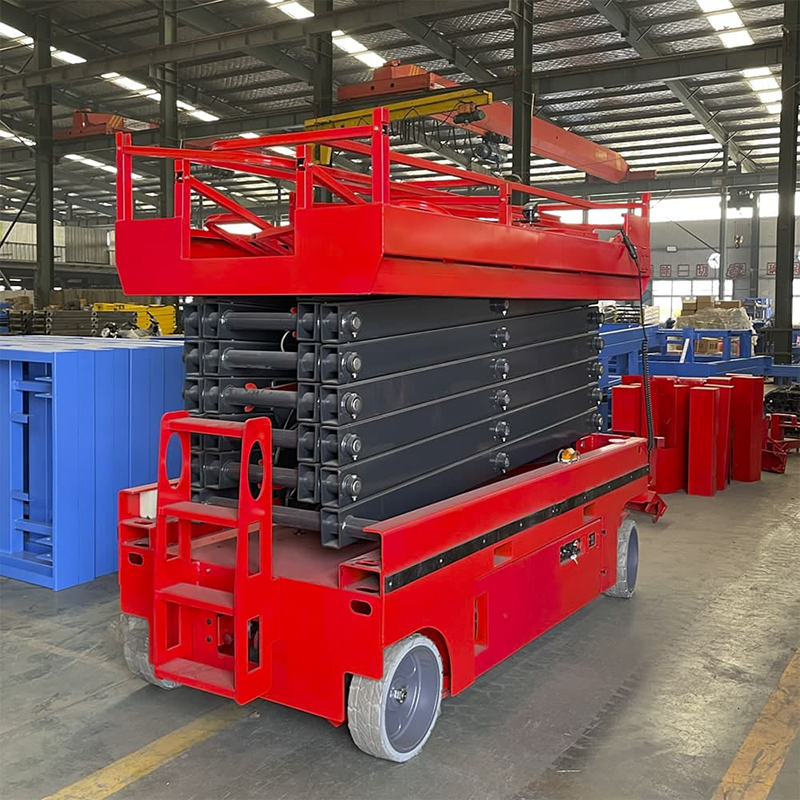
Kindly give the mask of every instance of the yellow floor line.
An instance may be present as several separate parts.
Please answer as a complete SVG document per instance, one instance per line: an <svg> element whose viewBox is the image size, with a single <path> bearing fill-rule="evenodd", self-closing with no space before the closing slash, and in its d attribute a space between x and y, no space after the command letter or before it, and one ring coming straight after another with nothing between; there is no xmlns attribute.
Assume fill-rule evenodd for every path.
<svg viewBox="0 0 800 800"><path fill-rule="evenodd" d="M206 740L221 730L227 728L250 711L232 703L227 703L221 707L208 713L107 766L42 800L103 800L149 774L194 746Z"/></svg>
<svg viewBox="0 0 800 800"><path fill-rule="evenodd" d="M765 800L780 772L788 752L800 728L800 650L796 650L779 681L777 688L773 691L714 794L712 800Z"/></svg>

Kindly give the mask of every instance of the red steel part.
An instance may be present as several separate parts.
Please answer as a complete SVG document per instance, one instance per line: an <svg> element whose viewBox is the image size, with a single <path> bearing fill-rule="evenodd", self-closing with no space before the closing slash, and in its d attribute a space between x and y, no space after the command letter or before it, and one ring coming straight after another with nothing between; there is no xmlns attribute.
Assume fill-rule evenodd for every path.
<svg viewBox="0 0 800 800"><path fill-rule="evenodd" d="M606 147L537 117L531 118L531 152L535 154L572 167L613 183L618 183L631 177L628 164L620 154ZM414 65L400 65L395 61L373 71L372 81L338 88L338 100L343 101L373 96L398 95L411 92L429 91L441 88L456 88L462 86L458 82L424 70ZM511 138L513 131L513 108L506 103L498 102L480 107L485 118L471 123L456 123L453 119L455 112L446 114L432 114L433 118L480 135L492 132Z"/></svg>
<svg viewBox="0 0 800 800"><path fill-rule="evenodd" d="M239 436L266 449L269 443L269 423L258 418L243 424L200 420L178 412L164 418L156 520L144 519L155 486L126 490L120 496L120 583L122 612L146 618L151 626L151 653L157 675L245 702L255 695L319 715L339 724L345 719L347 675L357 674L376 679L382 677L384 648L415 632L423 632L439 646L446 669L446 690L457 694L490 668L616 583L617 533L627 503L647 492L648 456L644 440L594 435L577 443L580 459L569 464L553 463L369 527L374 538L340 552L320 547L317 533L300 534L270 523L271 492L262 488L230 510L187 502L183 480L165 482L166 442L173 433L180 437L186 473L189 469L186 437L200 428L207 435Z"/></svg>
<svg viewBox="0 0 800 800"><path fill-rule="evenodd" d="M752 482L761 480L761 454L764 382L764 377L740 375L734 375L731 379L733 388L732 413L731 417L733 441L732 446L732 469L731 473L733 480Z"/></svg>
<svg viewBox="0 0 800 800"><path fill-rule="evenodd" d="M241 141L235 151L226 140L215 151L132 146L128 134L119 135L117 147L117 264L124 290L130 294L249 295L359 294L594 299L601 297L635 299L650 275L649 196L636 203L598 204L389 151L387 111L378 108L374 116L369 145L345 137L366 135L361 128L284 134ZM190 174L195 163L295 182L296 189L286 234ZM134 219L133 210L132 158L169 158L176 161L175 217L159 219ZM621 225L639 252L639 268L631 258L620 235L604 238L597 230L619 230L620 225L569 225L548 214L534 224L523 223L521 211L508 202L513 190L575 208L613 208L625 211ZM191 192L200 193L225 210L227 223L232 218L261 230L257 235L236 234L215 223L202 230L191 228ZM310 143L334 142L338 148L370 157L373 172L369 175L313 164L313 149ZM443 181L392 181L389 177L392 162L438 173ZM289 143L299 148L297 160L252 151ZM315 202L314 186L329 189L341 202ZM457 192L472 188L491 194L466 196Z"/></svg>
<svg viewBox="0 0 800 800"><path fill-rule="evenodd" d="M800 421L796 415L784 414L767 414L764 420L764 440L762 452L762 470L781 474L785 473L788 456L792 449L800 451L800 438L792 437L786 435L789 430L795 431L800 425Z"/></svg>
<svg viewBox="0 0 800 800"><path fill-rule="evenodd" d="M717 387L698 387L690 388L689 397L689 443L687 492L691 495L713 496L717 490L717 454L718 450L720 393Z"/></svg>

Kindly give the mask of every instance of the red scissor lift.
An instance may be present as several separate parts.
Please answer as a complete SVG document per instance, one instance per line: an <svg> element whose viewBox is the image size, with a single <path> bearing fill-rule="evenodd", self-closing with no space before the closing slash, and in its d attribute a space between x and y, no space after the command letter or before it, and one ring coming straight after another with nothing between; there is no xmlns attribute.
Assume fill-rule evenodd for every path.
<svg viewBox="0 0 800 800"><path fill-rule="evenodd" d="M348 725L358 746L371 754L403 762L421 750L439 714L442 697L463 691L481 674L602 593L629 598L636 584L639 534L624 508L648 489L648 451L644 439L590 434L559 460L524 467L473 490L382 521L351 520L359 539L343 549L333 549L283 523L272 486L272 424L265 416L239 421L199 418L175 411L163 419L158 484L121 492L119 525L121 605L127 621L126 657L141 675L162 686L188 685L245 702L264 697ZM598 204L389 151L388 112L379 108L364 127L220 141L210 150L135 147L127 134L118 135L117 261L125 291L132 294L327 296L380 295L557 299L637 298L650 273L648 203ZM193 436L227 437L242 440L240 474L246 474L256 448L263 471L256 489L243 480L236 504L216 505L193 500L190 461ZM196 164L295 182L288 227L274 226L191 175ZM133 219L132 158L173 158L176 167L175 214L171 218ZM624 225L563 224L555 211L599 208L624 210ZM371 159L370 175L313 162L315 145ZM199 230L191 227L191 192L199 193L225 210ZM435 180L390 181L392 164L438 173ZM178 479L167 474L167 447L172 436L180 441L182 471ZM534 214L511 203L515 190L542 200ZM221 224L249 221L259 232L246 235L230 233ZM261 152L279 145L297 147L296 160ZM335 202L315 200L315 186L331 192Z"/></svg>

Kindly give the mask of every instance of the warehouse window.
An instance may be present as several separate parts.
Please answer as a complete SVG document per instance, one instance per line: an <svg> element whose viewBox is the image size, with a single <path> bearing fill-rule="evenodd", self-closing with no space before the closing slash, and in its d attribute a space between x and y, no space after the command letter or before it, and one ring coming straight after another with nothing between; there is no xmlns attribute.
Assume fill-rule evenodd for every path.
<svg viewBox="0 0 800 800"><path fill-rule="evenodd" d="M703 280L653 280L652 285L653 305L658 307L660 311L659 317L662 322L671 317L675 317L681 313L683 297L695 297L705 295L717 296L718 286L717 280ZM724 280L724 299L728 300L732 299L733 291L733 280Z"/></svg>

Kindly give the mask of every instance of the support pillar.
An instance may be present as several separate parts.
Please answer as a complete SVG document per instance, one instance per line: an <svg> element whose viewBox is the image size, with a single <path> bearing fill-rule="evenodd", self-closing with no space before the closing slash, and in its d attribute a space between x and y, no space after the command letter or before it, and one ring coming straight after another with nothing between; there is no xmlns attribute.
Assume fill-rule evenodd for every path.
<svg viewBox="0 0 800 800"><path fill-rule="evenodd" d="M54 221L53 198L53 172L52 87L46 84L32 90L36 144L35 153L35 169L37 196L36 212L37 268L34 284L36 305L41 308L49 304L51 292L54 286ZM37 70L51 68L51 25L49 12L40 12L36 18L33 62Z"/></svg>
<svg viewBox="0 0 800 800"><path fill-rule="evenodd" d="M720 197L720 216L719 241L718 296L719 300L724 300L724 289L728 263L727 253L728 211L728 187L729 155L727 145L723 145L723 184Z"/></svg>
<svg viewBox="0 0 800 800"><path fill-rule="evenodd" d="M778 202L774 330L775 340L775 359L777 363L792 363L792 290L795 247L795 198L798 174L796 148L798 129L798 111L800 100L800 3L787 0L784 4L783 53L781 80L783 93L780 126L780 139L778 177Z"/></svg>
<svg viewBox="0 0 800 800"><path fill-rule="evenodd" d="M315 61L313 71L313 95L314 117L330 116L333 112L333 51L332 36L330 30L317 34L312 37ZM314 0L314 16L322 15L333 11L333 0ZM326 189L316 188L317 198L320 202L330 202L332 198L331 192Z"/></svg>
<svg viewBox="0 0 800 800"><path fill-rule="evenodd" d="M160 105L160 144L165 147L178 147L177 69L177 62L168 62L158 68L158 83L161 96ZM163 217L170 217L174 215L174 162L168 159L160 159L160 212ZM161 45L174 44L177 40L177 0L162 0L159 12L159 41Z"/></svg>
<svg viewBox="0 0 800 800"><path fill-rule="evenodd" d="M749 297L759 297L760 242L761 221L760 218L760 195L754 192L752 203L752 214L750 236L750 259L749 282Z"/></svg>
<svg viewBox="0 0 800 800"><path fill-rule="evenodd" d="M533 109L533 0L512 0L511 9L514 21L514 58L512 103L513 109L512 140L512 172L520 178L520 182L530 186L531 144L531 120ZM527 201L527 197L516 191L512 197L512 204L520 205Z"/></svg>

